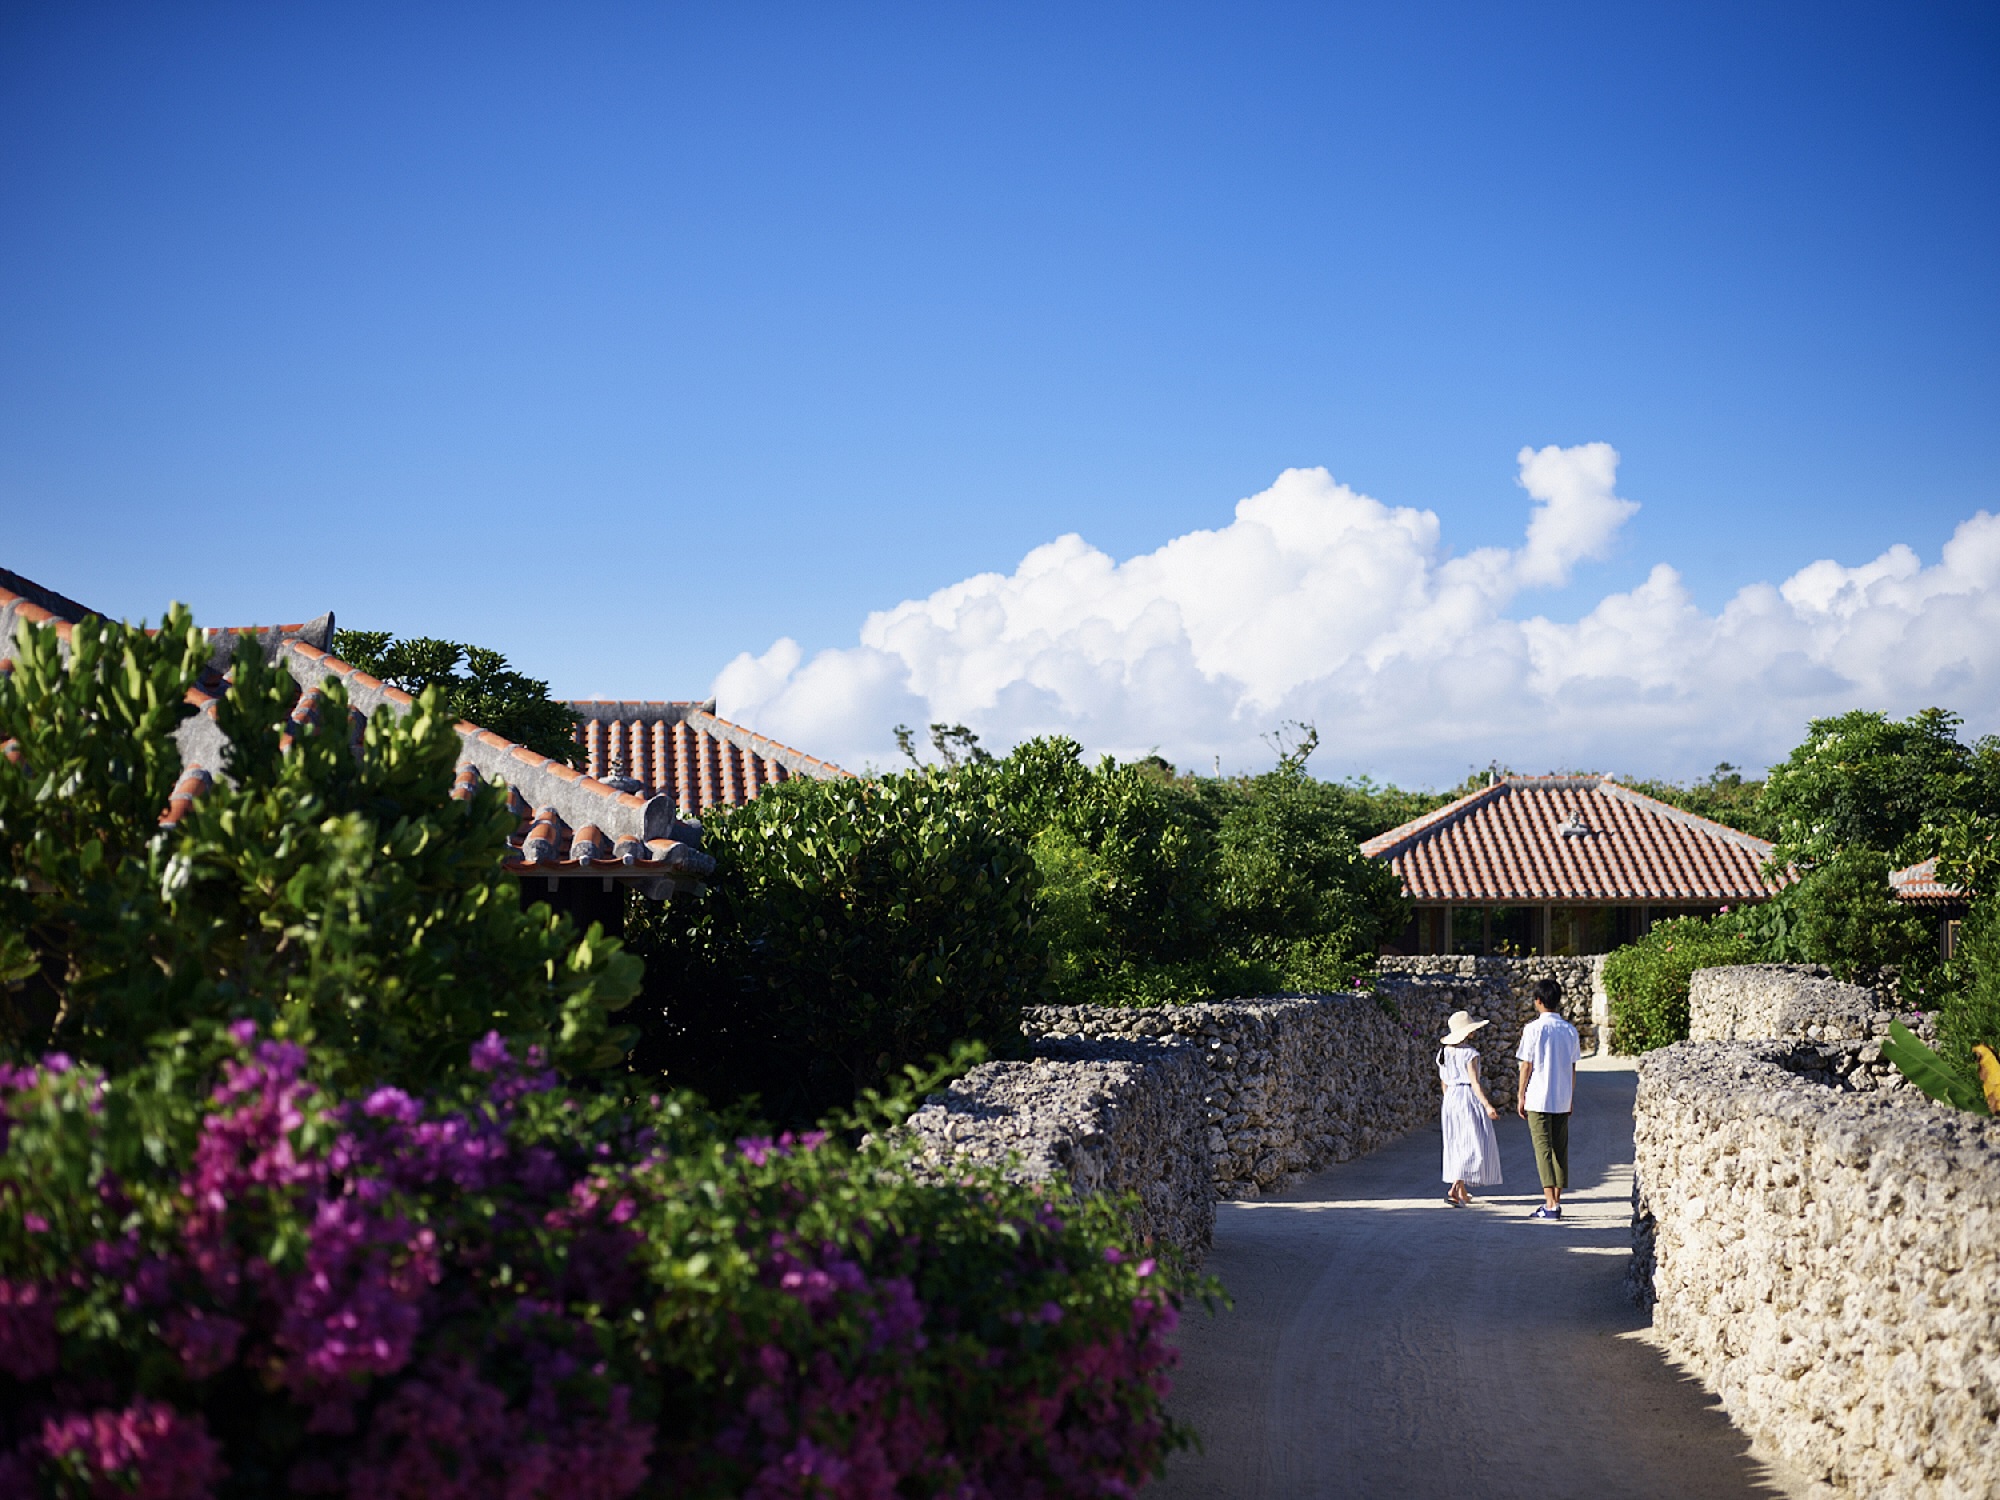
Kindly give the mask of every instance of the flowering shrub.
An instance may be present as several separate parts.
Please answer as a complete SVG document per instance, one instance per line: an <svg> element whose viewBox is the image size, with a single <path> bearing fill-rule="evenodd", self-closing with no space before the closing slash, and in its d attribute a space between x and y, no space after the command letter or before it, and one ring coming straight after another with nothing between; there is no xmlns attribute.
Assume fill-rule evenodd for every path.
<svg viewBox="0 0 2000 1500"><path fill-rule="evenodd" d="M387 1087L341 1098L304 1047L239 1024L159 1040L144 1065L110 1078L54 1055L0 1077L0 1493L25 1495L482 1497L751 1496L1113 1496L1131 1493L1184 1436L1161 1412L1177 1298L1155 1265L1114 1244L1124 1222L1113 1206L1058 1204L988 1175L945 1186L919 1180L885 1131L853 1147L819 1133L736 1139L677 1097L633 1105L562 1089L540 1055L489 1038L473 1048L468 1080L426 1097Z"/></svg>

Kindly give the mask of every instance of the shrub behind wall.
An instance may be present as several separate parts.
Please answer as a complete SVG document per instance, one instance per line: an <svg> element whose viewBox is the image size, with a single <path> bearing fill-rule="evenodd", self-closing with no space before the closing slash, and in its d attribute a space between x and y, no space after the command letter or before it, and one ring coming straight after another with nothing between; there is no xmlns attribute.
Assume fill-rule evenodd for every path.
<svg viewBox="0 0 2000 1500"><path fill-rule="evenodd" d="M1752 962L1759 956L1758 945L1728 923L1699 918L1681 918L1659 922L1641 939L1615 951L1606 958L1603 979L1611 1010L1613 1050L1627 1055L1645 1052L1687 1039L1689 1032L1689 985L1694 970Z"/></svg>
<svg viewBox="0 0 2000 1500"><path fill-rule="evenodd" d="M1033 937L1034 864L1025 846L1008 834L994 801L947 773L926 770L866 780L792 780L711 819L703 843L717 863L707 894L663 904L633 903L627 935L647 964L636 1065L719 1102L756 1094L770 1118L801 1126L895 1076L898 1070L972 1040L1002 1054L1020 1048L1019 1007L1040 997L1046 959Z"/></svg>

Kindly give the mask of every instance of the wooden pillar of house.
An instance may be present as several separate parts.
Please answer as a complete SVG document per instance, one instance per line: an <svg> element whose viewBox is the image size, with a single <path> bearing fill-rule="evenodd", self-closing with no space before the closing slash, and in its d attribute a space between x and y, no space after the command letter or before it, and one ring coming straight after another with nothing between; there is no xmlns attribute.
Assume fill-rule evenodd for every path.
<svg viewBox="0 0 2000 1500"><path fill-rule="evenodd" d="M1453 907L1448 904L1440 908L1441 913L1442 939L1440 950L1441 954L1448 955L1454 952L1453 940L1454 934Z"/></svg>
<svg viewBox="0 0 2000 1500"><path fill-rule="evenodd" d="M1540 945L1542 956L1553 956L1553 930L1552 925L1553 905L1545 902L1541 909L1542 940Z"/></svg>
<svg viewBox="0 0 2000 1500"><path fill-rule="evenodd" d="M1493 952L1492 924L1493 916L1493 907L1487 906L1481 908L1481 930L1480 945L1482 955Z"/></svg>

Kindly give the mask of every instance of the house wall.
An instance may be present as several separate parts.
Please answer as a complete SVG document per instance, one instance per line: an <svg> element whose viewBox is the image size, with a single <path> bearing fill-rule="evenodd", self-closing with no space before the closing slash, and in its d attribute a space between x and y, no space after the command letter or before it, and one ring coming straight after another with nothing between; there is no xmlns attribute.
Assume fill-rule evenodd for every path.
<svg viewBox="0 0 2000 1500"><path fill-rule="evenodd" d="M1607 953L1644 935L1658 921L1674 917L1713 914L1715 906L1595 903L1582 905L1554 903L1464 904L1419 906L1392 948L1399 956L1592 956Z"/></svg>

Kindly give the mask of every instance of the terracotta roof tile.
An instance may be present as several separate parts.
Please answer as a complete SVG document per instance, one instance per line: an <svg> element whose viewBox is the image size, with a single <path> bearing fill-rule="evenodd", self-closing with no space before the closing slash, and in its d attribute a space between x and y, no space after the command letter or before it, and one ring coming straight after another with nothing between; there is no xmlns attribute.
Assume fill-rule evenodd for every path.
<svg viewBox="0 0 2000 1500"><path fill-rule="evenodd" d="M821 779L847 778L851 773L715 715L713 702L662 700L573 700L567 705L582 717L576 732L588 775L668 799L692 817L715 805L740 806L770 786L800 776Z"/></svg>
<svg viewBox="0 0 2000 1500"><path fill-rule="evenodd" d="M1892 892L1897 900L1914 904L1935 905L1961 905L1969 899L1966 890L1941 882L1937 877L1937 860L1933 857L1906 868L1892 872L1889 877Z"/></svg>
<svg viewBox="0 0 2000 1500"><path fill-rule="evenodd" d="M1362 853L1391 863L1411 899L1420 903L1716 903L1766 899L1780 884L1761 873L1772 845L1598 777L1513 777L1484 788L1362 844Z"/></svg>
<svg viewBox="0 0 2000 1500"><path fill-rule="evenodd" d="M161 827L170 827L178 824L192 808L194 799L208 791L213 786L213 778L207 770L198 767L185 769L172 791L167 808L160 818Z"/></svg>

